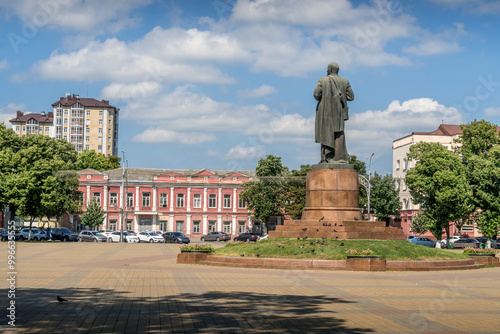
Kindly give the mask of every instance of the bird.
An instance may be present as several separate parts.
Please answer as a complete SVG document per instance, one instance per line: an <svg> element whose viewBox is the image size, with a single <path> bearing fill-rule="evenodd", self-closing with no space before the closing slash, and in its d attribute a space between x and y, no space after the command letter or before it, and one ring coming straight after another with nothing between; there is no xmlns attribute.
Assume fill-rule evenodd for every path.
<svg viewBox="0 0 500 334"><path fill-rule="evenodd" d="M303 246L298 247L301 248L301 249L305 247Z"/></svg>
<svg viewBox="0 0 500 334"><path fill-rule="evenodd" d="M325 217L323 215L323 217L318 220L320 221L324 220Z"/></svg>
<svg viewBox="0 0 500 334"><path fill-rule="evenodd" d="M65 300L67 299L62 298L59 296L57 296L57 299L59 303L61 303L68 300Z"/></svg>
<svg viewBox="0 0 500 334"><path fill-rule="evenodd" d="M320 229L315 230L318 232L319 230Z"/></svg>
<svg viewBox="0 0 500 334"><path fill-rule="evenodd" d="M334 231L335 232L337 232L335 228Z"/></svg>
<svg viewBox="0 0 500 334"><path fill-rule="evenodd" d="M260 254L256 254L256 257L260 257Z"/></svg>
<svg viewBox="0 0 500 334"><path fill-rule="evenodd" d="M244 254L240 254L241 258L242 257L246 256Z"/></svg>
<svg viewBox="0 0 500 334"><path fill-rule="evenodd" d="M338 239L338 235L337 235L335 239Z"/></svg>
<svg viewBox="0 0 500 334"><path fill-rule="evenodd" d="M340 247L344 246L344 244L342 241L339 246L342 246Z"/></svg>
<svg viewBox="0 0 500 334"><path fill-rule="evenodd" d="M354 220L357 221L359 219L356 217L354 217Z"/></svg>
<svg viewBox="0 0 500 334"><path fill-rule="evenodd" d="M326 226L327 226L327 223L324 223L321 225Z"/></svg>
<svg viewBox="0 0 500 334"><path fill-rule="evenodd" d="M331 226L331 223L329 223L328 226Z"/></svg>
<svg viewBox="0 0 500 334"><path fill-rule="evenodd" d="M334 226L337 226L337 223L335 223Z"/></svg>
<svg viewBox="0 0 500 334"><path fill-rule="evenodd" d="M322 237L322 239L327 239L327 237Z"/></svg>
<svg viewBox="0 0 500 334"><path fill-rule="evenodd" d="M307 236L302 239L305 240L308 238L308 237Z"/></svg>
<svg viewBox="0 0 500 334"><path fill-rule="evenodd" d="M300 237L297 237L297 240L300 240Z"/></svg>
<svg viewBox="0 0 500 334"><path fill-rule="evenodd" d="M307 228L304 228L301 230L306 231L307 231Z"/></svg>

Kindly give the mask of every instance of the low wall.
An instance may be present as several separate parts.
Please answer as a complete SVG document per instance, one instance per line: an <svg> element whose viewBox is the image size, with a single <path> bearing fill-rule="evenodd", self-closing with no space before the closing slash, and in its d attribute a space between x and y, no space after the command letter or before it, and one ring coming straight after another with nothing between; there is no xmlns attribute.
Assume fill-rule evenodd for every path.
<svg viewBox="0 0 500 334"><path fill-rule="evenodd" d="M271 269L306 270L335 270L358 271L427 271L479 269L486 265L474 259L454 260L418 261L389 261L382 259L357 259L335 260L296 259L274 258L240 257L219 256L204 254L182 253L177 255L177 263L182 264L196 264L220 266Z"/></svg>

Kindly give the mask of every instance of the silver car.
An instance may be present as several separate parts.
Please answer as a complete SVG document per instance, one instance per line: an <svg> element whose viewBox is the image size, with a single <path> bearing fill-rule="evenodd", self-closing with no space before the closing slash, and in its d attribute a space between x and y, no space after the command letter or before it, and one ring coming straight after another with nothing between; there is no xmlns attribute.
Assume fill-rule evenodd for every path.
<svg viewBox="0 0 500 334"><path fill-rule="evenodd" d="M96 231L81 231L78 237L78 241L81 242L106 242L107 240L106 236Z"/></svg>

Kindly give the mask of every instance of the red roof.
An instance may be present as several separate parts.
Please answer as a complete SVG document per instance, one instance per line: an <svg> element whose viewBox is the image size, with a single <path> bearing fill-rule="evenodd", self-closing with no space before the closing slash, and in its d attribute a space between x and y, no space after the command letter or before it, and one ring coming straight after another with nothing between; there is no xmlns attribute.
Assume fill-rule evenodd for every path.
<svg viewBox="0 0 500 334"><path fill-rule="evenodd" d="M431 132L414 132L411 134L420 135L440 135L451 136L459 134L462 134L461 126L457 125L441 124L437 129Z"/></svg>
<svg viewBox="0 0 500 334"><path fill-rule="evenodd" d="M115 108L114 106L110 105L108 100L102 100L100 101L93 98L81 98L77 95L73 94L72 96L68 94L66 97L60 97L60 100L52 104L53 107L57 106L59 103L64 106L71 106L77 103L79 103L84 106L87 107L106 107Z"/></svg>
<svg viewBox="0 0 500 334"><path fill-rule="evenodd" d="M16 117L10 120L11 124L13 122L25 122L31 119L34 119L40 123L53 123L53 112L44 113L29 113L25 114L21 111L17 111L16 116Z"/></svg>

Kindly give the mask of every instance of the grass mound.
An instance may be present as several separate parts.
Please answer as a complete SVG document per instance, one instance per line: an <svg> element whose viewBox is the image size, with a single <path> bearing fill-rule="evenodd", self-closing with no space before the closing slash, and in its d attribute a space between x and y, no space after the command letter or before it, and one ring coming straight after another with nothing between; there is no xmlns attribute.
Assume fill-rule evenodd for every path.
<svg viewBox="0 0 500 334"><path fill-rule="evenodd" d="M346 259L346 251L349 249L371 249L381 258L389 260L434 260L467 259L467 254L458 253L416 245L404 240L340 240L309 238L303 239L277 238L264 240L254 243L229 243L224 247L215 250L214 255L233 256L239 256L269 258L325 259L326 260L341 260Z"/></svg>

